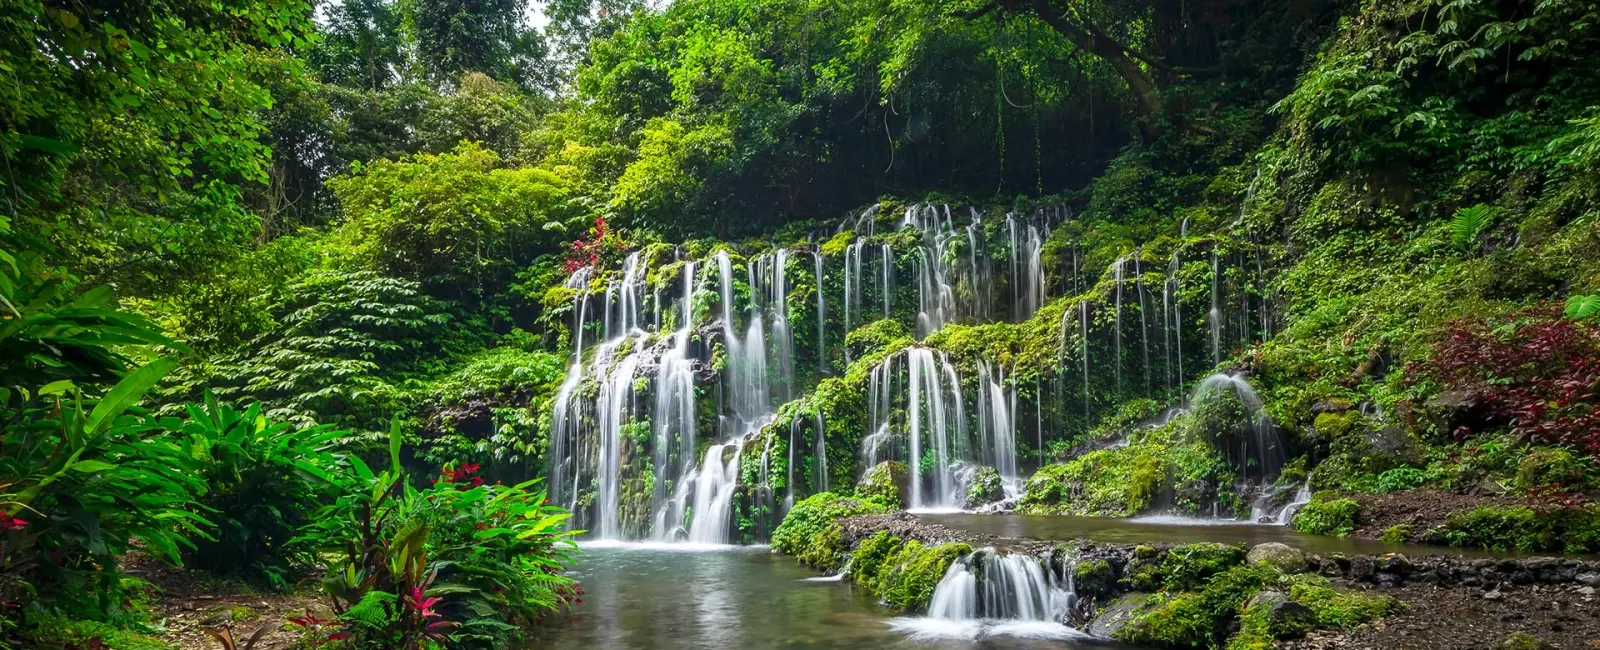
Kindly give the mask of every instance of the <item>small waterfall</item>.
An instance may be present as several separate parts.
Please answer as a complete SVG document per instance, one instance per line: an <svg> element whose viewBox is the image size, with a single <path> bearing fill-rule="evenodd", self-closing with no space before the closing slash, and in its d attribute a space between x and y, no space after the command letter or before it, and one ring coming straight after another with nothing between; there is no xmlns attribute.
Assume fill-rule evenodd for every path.
<svg viewBox="0 0 1600 650"><path fill-rule="evenodd" d="M1020 492L1021 479L1018 469L1014 420L1014 389L1009 396L1003 386L1004 374L994 372L987 361L980 361L979 369L977 402L978 406L979 441L983 463L996 469L1009 496L1014 492Z"/></svg>
<svg viewBox="0 0 1600 650"><path fill-rule="evenodd" d="M1172 376L1172 385L1175 389L1183 384L1182 310L1178 293L1181 288L1181 279L1179 275L1181 264L1179 254L1175 251L1168 266L1163 289L1163 330L1171 332L1172 344L1168 351L1168 367L1169 373L1173 371L1173 361L1176 360L1176 372ZM1166 316L1170 310L1170 319Z"/></svg>
<svg viewBox="0 0 1600 650"><path fill-rule="evenodd" d="M1312 495L1309 483L1300 485L1287 503L1278 504L1287 489L1271 489L1264 491L1252 506L1251 521L1257 523L1271 523L1275 525L1286 525L1290 523L1294 515L1302 507L1310 502Z"/></svg>
<svg viewBox="0 0 1600 650"><path fill-rule="evenodd" d="M1123 365L1122 342L1122 312L1123 276L1126 257L1120 257L1114 262L1113 267L1115 289L1114 326L1115 344L1113 362L1115 372L1117 392L1120 396L1123 391Z"/></svg>
<svg viewBox="0 0 1600 650"><path fill-rule="evenodd" d="M881 279L881 291L883 314L884 319L891 318L893 294L893 252L889 244L882 244L881 249L881 264L882 268Z"/></svg>
<svg viewBox="0 0 1600 650"><path fill-rule="evenodd" d="M1214 365L1221 365L1221 350L1220 346L1222 325L1220 308L1219 304L1220 280L1218 258L1214 246L1211 255L1212 282L1211 295L1211 308L1207 315Z"/></svg>
<svg viewBox="0 0 1600 650"><path fill-rule="evenodd" d="M1134 257L1134 287L1139 303L1142 361L1143 393L1148 395L1152 385L1150 373L1150 350L1149 313L1143 279L1143 273L1141 264L1142 248L1136 250Z"/></svg>
<svg viewBox="0 0 1600 650"><path fill-rule="evenodd" d="M814 445L814 465L813 470L814 474L813 487L814 493L826 492L829 488L826 440L826 431L821 410L813 411Z"/></svg>
<svg viewBox="0 0 1600 650"><path fill-rule="evenodd" d="M826 375L828 370L826 338L825 332L826 312L826 302L824 292L824 258L820 251L813 252L815 273L814 277L817 302L817 333L818 369L819 375Z"/></svg>
<svg viewBox="0 0 1600 650"><path fill-rule="evenodd" d="M1066 614L1075 596L1069 575L1058 578L1055 571L1038 558L1016 553L1000 553L992 548L984 548L953 562L935 589L928 606L929 618L949 620L976 620L980 619L1057 622Z"/></svg>
<svg viewBox="0 0 1600 650"><path fill-rule="evenodd" d="M1089 300L1084 300L1079 302L1080 312L1080 329L1082 374L1084 385L1083 391L1084 405L1085 427L1089 426L1091 406L1089 348Z"/></svg>
<svg viewBox="0 0 1600 650"><path fill-rule="evenodd" d="M1244 429L1234 442L1238 450L1228 445L1228 431L1211 431L1214 441L1240 471L1241 477L1246 477L1253 468L1259 473L1255 478L1263 485L1276 477L1286 458L1282 439L1268 414L1264 410L1262 400L1244 378L1238 375L1219 373L1208 377L1201 382L1190 399L1191 409L1198 410L1200 406L1223 395L1231 395L1244 410Z"/></svg>
<svg viewBox="0 0 1600 650"><path fill-rule="evenodd" d="M732 501L738 474L742 443L741 439L733 443L712 445L708 450L695 480L695 503L688 538L691 543L714 544L727 544L729 539ZM722 461L725 455L729 456L728 460ZM725 453L731 449L731 455Z"/></svg>

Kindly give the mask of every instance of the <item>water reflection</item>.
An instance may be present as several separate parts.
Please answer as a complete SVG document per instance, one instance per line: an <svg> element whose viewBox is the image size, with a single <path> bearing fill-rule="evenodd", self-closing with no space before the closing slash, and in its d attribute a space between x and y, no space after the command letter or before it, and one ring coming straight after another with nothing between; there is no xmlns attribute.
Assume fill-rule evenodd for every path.
<svg viewBox="0 0 1600 650"><path fill-rule="evenodd" d="M585 587L584 603L567 614L551 617L537 632L529 647L562 649L655 650L698 649L737 650L761 648L890 650L901 649L967 650L977 648L1000 650L1114 648L1058 625L1049 635L1024 624L981 623L938 634L922 618L898 617L848 581L815 581L816 574L786 557L771 554L763 547L725 547L704 552L686 551L669 545L585 547L585 555L572 573Z"/></svg>

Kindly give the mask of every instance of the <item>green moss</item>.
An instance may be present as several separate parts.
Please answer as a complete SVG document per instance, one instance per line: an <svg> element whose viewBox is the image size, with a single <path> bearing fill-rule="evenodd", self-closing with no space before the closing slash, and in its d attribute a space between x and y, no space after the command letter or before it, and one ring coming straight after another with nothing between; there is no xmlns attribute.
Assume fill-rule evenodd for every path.
<svg viewBox="0 0 1600 650"><path fill-rule="evenodd" d="M1411 526L1407 524L1396 524L1386 529L1380 537L1380 541L1393 544L1404 543L1410 538Z"/></svg>
<svg viewBox="0 0 1600 650"><path fill-rule="evenodd" d="M232 622L246 622L255 620L260 618L260 614L255 611L250 607L242 605L235 605L229 609L229 617Z"/></svg>
<svg viewBox="0 0 1600 650"><path fill-rule="evenodd" d="M1305 582L1291 586L1290 599L1307 606L1316 614L1319 628L1348 629L1400 611L1401 603L1393 598L1378 594L1367 594L1335 589L1324 584Z"/></svg>
<svg viewBox="0 0 1600 650"><path fill-rule="evenodd" d="M795 505L772 535L771 542L773 550L794 556L820 569L835 570L842 566L844 551L840 539L839 520L854 515L890 512L894 508L880 500L843 496L826 491L812 496Z"/></svg>
<svg viewBox="0 0 1600 650"><path fill-rule="evenodd" d="M836 257L844 255L847 249L853 242L855 238L855 233L849 230L845 230L838 233L826 241L822 243L820 250L823 255L827 257Z"/></svg>
<svg viewBox="0 0 1600 650"><path fill-rule="evenodd" d="M886 531L879 531L859 545L851 555L850 564L850 576L852 580L873 590L877 590L877 579L886 565L889 558L898 553L903 543L901 539L891 535Z"/></svg>
<svg viewBox="0 0 1600 650"><path fill-rule="evenodd" d="M1518 463L1513 485L1520 489L1527 489L1546 486L1569 487L1582 487L1585 483L1585 465L1571 452L1562 448L1544 448L1529 451Z"/></svg>
<svg viewBox="0 0 1600 650"><path fill-rule="evenodd" d="M1246 555L1245 548L1217 543L1198 543L1171 548L1161 565L1161 573L1164 577L1164 587L1170 591L1183 591L1197 589L1212 577L1244 562Z"/></svg>
<svg viewBox="0 0 1600 650"><path fill-rule="evenodd" d="M893 319L881 319L861 326L846 334L845 342L857 357L867 356L885 349L909 336L905 326Z"/></svg>
<svg viewBox="0 0 1600 650"><path fill-rule="evenodd" d="M1073 586L1080 597L1110 596L1116 581L1115 573L1111 565L1106 560L1092 560L1085 562L1078 563L1073 570Z"/></svg>
<svg viewBox="0 0 1600 650"><path fill-rule="evenodd" d="M901 610L918 611L925 607L935 588L953 562L973 551L969 545L962 543L949 543L933 547L926 546L920 541L912 540L901 545L884 559L883 566L875 572L876 578L869 586L884 603Z"/></svg>
<svg viewBox="0 0 1600 650"><path fill-rule="evenodd" d="M1000 475L994 467L983 466L976 469L965 493L965 507L971 508L996 502L1004 498L1003 488Z"/></svg>
<svg viewBox="0 0 1600 650"><path fill-rule="evenodd" d="M47 615L34 615L29 617L30 626L23 631L23 636L30 646L42 650L69 650L92 647L96 638L105 650L173 650L171 645L157 638L118 628L105 623L70 619Z"/></svg>
<svg viewBox="0 0 1600 650"><path fill-rule="evenodd" d="M1600 550L1600 505L1586 504L1577 507L1536 510L1525 506L1482 506L1450 515L1442 527L1443 538L1452 546L1475 547L1504 551L1561 551L1571 553L1588 553Z"/></svg>
<svg viewBox="0 0 1600 650"><path fill-rule="evenodd" d="M857 488L857 494L862 497L881 499L884 503L897 507L904 503L910 477L908 469L905 464L898 461L884 461L870 469L862 478Z"/></svg>
<svg viewBox="0 0 1600 650"><path fill-rule="evenodd" d="M1116 634L1117 639L1131 644L1164 647L1204 647L1217 645L1226 634L1228 623L1238 616L1244 603L1263 587L1278 583L1283 576L1270 566L1239 564L1210 577L1200 590L1165 594L1152 599L1145 609Z"/></svg>
<svg viewBox="0 0 1600 650"><path fill-rule="evenodd" d="M1292 522L1296 530L1304 533L1345 537L1357 528L1360 509L1359 503L1350 498L1336 498L1332 493L1320 492L1314 495L1312 501L1301 508L1295 515Z"/></svg>

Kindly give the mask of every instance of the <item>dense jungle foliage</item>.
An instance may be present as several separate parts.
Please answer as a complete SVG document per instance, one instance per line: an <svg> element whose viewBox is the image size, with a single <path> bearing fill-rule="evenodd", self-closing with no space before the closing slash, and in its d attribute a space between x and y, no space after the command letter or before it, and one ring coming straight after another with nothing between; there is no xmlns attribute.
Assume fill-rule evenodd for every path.
<svg viewBox="0 0 1600 650"><path fill-rule="evenodd" d="M1126 516L1162 509L1249 514L1253 490L1306 483L1317 493L1293 523L1326 535L1379 527L1384 538L1503 549L1600 552L1600 3L1589 0L1032 0L681 0L656 6L631 0L155 0L143 2L7 0L0 12L0 436L0 647L155 647L144 581L122 571L131 553L275 590L317 589L333 616L297 620L307 647L500 648L583 594L563 572L593 496L546 500L555 396L568 369L580 296L604 292L630 252L658 259L646 283L675 291L675 260L727 252L741 277L761 250L815 251L829 269L811 281L808 252L785 304L797 344L792 398L748 445L735 510L739 539L810 540L839 514L813 513L784 532L752 485L792 495L857 492L872 368L913 344L940 350L970 379L992 363L1017 390L1017 449L1034 473L1018 506L1025 512ZM895 229L905 208L928 203L997 215L1060 214L1041 251L1043 304L1024 318L969 319L920 337L913 284L884 299L884 319L840 312L844 263L856 235L841 219L877 220L866 240L897 253L896 277L913 278L915 235ZM1225 403L1162 419L1207 374L1248 376L1284 445L1283 472L1266 477L1227 435L1246 418ZM1470 495L1474 504L1424 526L1381 518L1398 494ZM889 465L863 481L851 508L872 512L904 504L904 466ZM1191 347L1152 346L1149 327L1166 297ZM822 423L823 452L792 461L793 432ZM880 550L949 563L956 551L879 543ZM881 576L908 603L932 586ZM714 291L702 291L690 315L714 321ZM989 255L1016 255L990 220ZM822 544L811 561L836 566L838 549ZM566 284L584 266L596 272L583 287ZM644 473L625 492L649 499Z"/></svg>

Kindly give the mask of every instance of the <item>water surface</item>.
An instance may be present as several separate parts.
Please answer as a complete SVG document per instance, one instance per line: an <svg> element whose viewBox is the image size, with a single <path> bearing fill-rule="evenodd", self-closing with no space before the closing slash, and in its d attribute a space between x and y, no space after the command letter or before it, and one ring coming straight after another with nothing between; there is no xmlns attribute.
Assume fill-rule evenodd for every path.
<svg viewBox="0 0 1600 650"><path fill-rule="evenodd" d="M892 650L897 649L967 650L977 648L999 650L1122 648L1093 640L1065 627L1052 624L936 621L919 617L900 617L849 582L816 580L818 575L788 557L773 554L763 547L690 547L686 545L584 545L584 555L570 574L584 586L583 602L567 614L552 617L542 625L529 647L560 649L697 649L738 650L767 648Z"/></svg>

